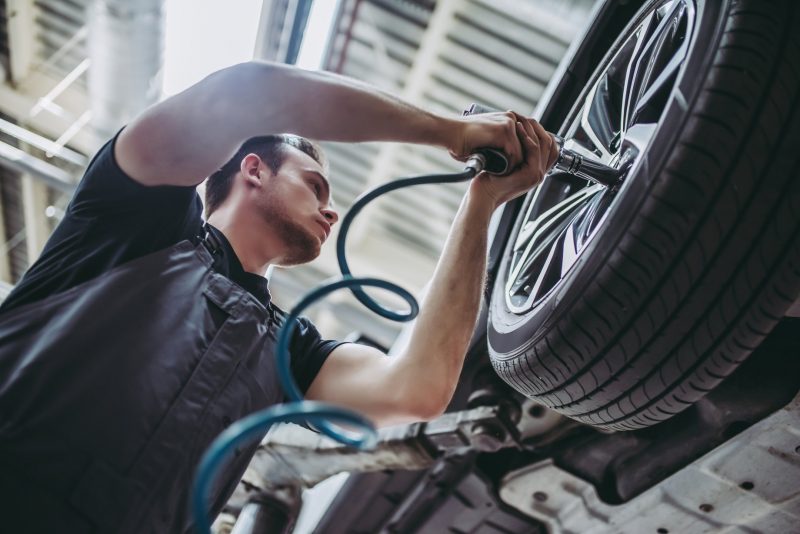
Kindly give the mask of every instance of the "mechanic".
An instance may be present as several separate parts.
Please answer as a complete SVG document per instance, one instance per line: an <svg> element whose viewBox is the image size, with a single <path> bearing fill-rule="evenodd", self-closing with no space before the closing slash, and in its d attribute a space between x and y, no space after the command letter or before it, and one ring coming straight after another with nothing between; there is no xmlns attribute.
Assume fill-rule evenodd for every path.
<svg viewBox="0 0 800 534"><path fill-rule="evenodd" d="M269 265L291 266L315 259L338 217L331 205L327 170L319 147L305 138L343 142L388 141L436 145L463 161L478 147L494 147L506 153L515 169L507 178L482 174L473 179L454 222L406 351L395 359L367 346L324 340L311 322L302 318L291 344L292 372L307 398L337 404L363 413L378 426L428 420L442 413L452 397L476 320L484 282L488 221L496 207L537 185L557 155L553 140L537 122L510 112L453 118L431 114L378 90L344 77L261 62L250 62L224 69L144 112L102 147L89 165L65 214L40 256L0 308L0 506L3 529L31 532L175 532L189 529L187 498L197 461L212 439L235 419L284 400L274 369L274 342L283 314L271 301L264 275ZM256 443L232 457L213 493L213 514L220 510L256 450ZM206 177L206 225L195 187Z"/></svg>

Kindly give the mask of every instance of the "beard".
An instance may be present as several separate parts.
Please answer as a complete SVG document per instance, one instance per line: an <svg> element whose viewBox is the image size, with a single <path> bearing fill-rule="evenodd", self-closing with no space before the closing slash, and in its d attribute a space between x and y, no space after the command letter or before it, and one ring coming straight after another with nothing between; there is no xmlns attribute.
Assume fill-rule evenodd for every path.
<svg viewBox="0 0 800 534"><path fill-rule="evenodd" d="M287 251L279 265L284 266L292 266L310 262L319 256L321 247L319 240L314 234L295 221L287 218L278 219L277 217L273 220L272 225L287 245Z"/></svg>
<svg viewBox="0 0 800 534"><path fill-rule="evenodd" d="M266 196L260 212L264 214L265 222L279 235L286 245L286 252L278 265L286 267L310 262L319 256L321 248L319 238L313 233L288 214L283 202L271 195Z"/></svg>

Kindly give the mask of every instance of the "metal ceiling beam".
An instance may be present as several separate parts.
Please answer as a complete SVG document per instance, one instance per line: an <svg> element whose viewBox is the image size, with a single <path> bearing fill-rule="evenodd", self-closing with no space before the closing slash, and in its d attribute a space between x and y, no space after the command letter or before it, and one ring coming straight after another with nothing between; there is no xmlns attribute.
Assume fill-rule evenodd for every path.
<svg viewBox="0 0 800 534"><path fill-rule="evenodd" d="M78 116L73 117L71 113L62 117L49 112L45 113L40 113L34 117L29 117L29 111L36 106L38 99L36 95L44 94L59 81L46 73L32 71L22 88L13 88L6 84L0 84L0 112L26 125L24 130L40 132L49 139L60 138ZM99 141L89 129L83 129L75 134L69 141L70 145L82 153L87 154L93 153L99 146ZM86 95L78 88L73 86L66 90L61 99L66 107L70 109L85 109L88 104ZM56 146L42 149L48 152L55 153Z"/></svg>
<svg viewBox="0 0 800 534"><path fill-rule="evenodd" d="M47 138L30 131L22 127L0 118L0 131L9 135L20 141L45 151L51 155L59 157L77 166L84 167L87 165L88 161L86 157Z"/></svg>
<svg viewBox="0 0 800 534"><path fill-rule="evenodd" d="M26 248L28 265L32 265L40 255L51 232L45 212L48 205L48 191L46 183L29 174L21 176L23 210L26 235Z"/></svg>
<svg viewBox="0 0 800 534"><path fill-rule="evenodd" d="M10 78L16 85L28 75L34 55L34 37L35 33L33 0L7 0L6 9L8 16L8 32L10 63Z"/></svg>
<svg viewBox="0 0 800 534"><path fill-rule="evenodd" d="M48 185L60 191L68 193L74 192L76 185L76 181L74 177L67 172L61 169L4 142L0 141L0 165L23 174L28 174L42 180Z"/></svg>

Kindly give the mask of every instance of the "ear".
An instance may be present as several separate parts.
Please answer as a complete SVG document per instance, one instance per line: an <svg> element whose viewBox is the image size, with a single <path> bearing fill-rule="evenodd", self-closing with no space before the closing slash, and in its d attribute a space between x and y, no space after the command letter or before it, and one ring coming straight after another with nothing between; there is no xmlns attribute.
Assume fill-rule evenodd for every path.
<svg viewBox="0 0 800 534"><path fill-rule="evenodd" d="M259 156L253 153L248 153L242 160L240 164L240 171L247 183L258 188L262 185L261 180L265 165Z"/></svg>

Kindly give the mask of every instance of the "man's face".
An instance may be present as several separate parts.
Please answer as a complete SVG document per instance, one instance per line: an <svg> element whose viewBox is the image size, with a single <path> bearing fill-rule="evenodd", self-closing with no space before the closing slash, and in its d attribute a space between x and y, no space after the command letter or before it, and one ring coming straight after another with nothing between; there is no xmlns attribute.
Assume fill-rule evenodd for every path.
<svg viewBox="0 0 800 534"><path fill-rule="evenodd" d="M321 247L330 234L332 225L338 220L338 215L330 206L330 187L321 165L313 158L293 147L285 147L285 158L281 167L274 175L265 164L262 176L263 187L256 201L265 221L282 240L284 247L283 259L279 264L286 266L306 263L314 259L319 255Z"/></svg>

